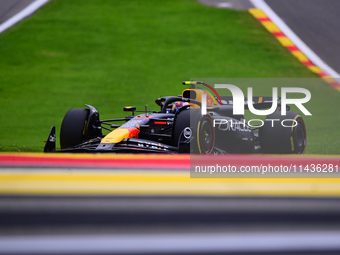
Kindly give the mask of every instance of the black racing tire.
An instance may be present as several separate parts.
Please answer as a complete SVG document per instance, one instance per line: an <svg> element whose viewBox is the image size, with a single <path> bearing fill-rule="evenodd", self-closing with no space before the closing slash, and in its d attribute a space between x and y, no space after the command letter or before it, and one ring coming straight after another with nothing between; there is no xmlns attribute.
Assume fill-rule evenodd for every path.
<svg viewBox="0 0 340 255"><path fill-rule="evenodd" d="M267 116L266 120L271 119L275 119L280 121L265 121L264 126L260 130L260 139L262 152L268 154L304 154L306 147L307 140L305 123L304 123L303 119L299 113L293 112L288 111L286 116L281 116L281 112L275 112L272 114ZM282 126L281 122L285 119L284 125L289 127ZM271 126L274 122L274 127Z"/></svg>
<svg viewBox="0 0 340 255"><path fill-rule="evenodd" d="M194 130L197 126L197 120L202 110L198 109L185 109L177 114L175 117L173 133L173 136L174 146L178 146L178 142L181 134L185 128L190 128L192 131L192 136Z"/></svg>
<svg viewBox="0 0 340 255"><path fill-rule="evenodd" d="M86 128L87 123L89 115L89 109L75 108L68 111L65 116L62 123L61 127L60 136L60 144L62 150L66 148L75 146L85 142Z"/></svg>
<svg viewBox="0 0 340 255"><path fill-rule="evenodd" d="M210 115L204 115L202 117L198 123L197 130L197 140L198 152L201 154L211 154L214 148L215 142L215 130L213 125L213 121Z"/></svg>
<svg viewBox="0 0 340 255"><path fill-rule="evenodd" d="M213 126L213 121L210 115L201 116L201 109L191 109L189 110L185 110L181 112L175 117L173 137L174 141L174 146L179 146L178 142L182 133L186 131L191 133L191 137L193 138L190 143L190 149L185 152L191 152L195 154L209 154L213 152L215 141L215 130ZM190 128L190 131L185 129Z"/></svg>
<svg viewBox="0 0 340 255"><path fill-rule="evenodd" d="M179 113L175 118L173 133L173 142L174 146L178 146L179 139L181 134L186 127L190 128L190 110L188 109L189 110L185 110Z"/></svg>
<svg viewBox="0 0 340 255"><path fill-rule="evenodd" d="M201 111L200 109L190 108L192 109L187 109L180 112L175 116L173 132L173 142L174 146L178 146L179 152L190 153L190 152L195 153L199 153L197 140L197 136L198 124L201 118ZM180 137L182 134L187 136L187 138L191 140L189 147L181 148L179 143Z"/></svg>

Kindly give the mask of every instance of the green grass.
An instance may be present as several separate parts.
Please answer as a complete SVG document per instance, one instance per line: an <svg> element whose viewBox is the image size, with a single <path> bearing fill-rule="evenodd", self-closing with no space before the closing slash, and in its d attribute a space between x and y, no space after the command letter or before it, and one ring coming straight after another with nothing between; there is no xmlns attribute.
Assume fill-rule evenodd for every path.
<svg viewBox="0 0 340 255"><path fill-rule="evenodd" d="M119 0L55 0L42 8L33 16L0 35L0 106L1 112L0 135L0 150L9 150L13 148L41 151L51 126L56 125L58 135L63 116L71 108L77 108L89 104L98 108L102 118L124 117L122 110L124 105L134 105L143 110L146 103L152 109L156 109L154 100L160 96L180 94L183 88L181 81L195 77L286 78L317 77L292 57L249 13L203 6L193 0L131 0L127 1ZM311 86L312 99L321 98L310 103L311 111L318 112L327 122L323 125L313 120L308 120L308 133L309 141L307 153L340 153L340 146L338 137L339 116L334 109L339 109L338 92L328 86ZM322 128L325 132L318 132Z"/></svg>

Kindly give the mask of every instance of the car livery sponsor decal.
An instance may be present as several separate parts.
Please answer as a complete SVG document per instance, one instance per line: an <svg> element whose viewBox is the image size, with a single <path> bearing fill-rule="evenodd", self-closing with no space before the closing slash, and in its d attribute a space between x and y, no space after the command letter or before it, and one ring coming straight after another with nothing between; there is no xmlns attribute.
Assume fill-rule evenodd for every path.
<svg viewBox="0 0 340 255"><path fill-rule="evenodd" d="M146 124L149 120L149 118L153 115L144 116L146 115L139 115L134 118L123 124L123 125L109 133L107 136L105 136L101 143L117 143L121 142L124 138L138 138L138 135L140 131L140 126Z"/></svg>

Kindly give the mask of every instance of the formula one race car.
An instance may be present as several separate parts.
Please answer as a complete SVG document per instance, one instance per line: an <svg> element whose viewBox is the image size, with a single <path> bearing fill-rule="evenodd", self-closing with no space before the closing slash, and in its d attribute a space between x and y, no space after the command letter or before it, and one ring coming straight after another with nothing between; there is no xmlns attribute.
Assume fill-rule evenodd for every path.
<svg viewBox="0 0 340 255"><path fill-rule="evenodd" d="M89 109L77 108L69 110L63 120L60 133L60 149L56 152L108 152L177 153L223 154L234 153L266 153L287 154L292 153L303 154L306 147L306 129L302 117L297 113L288 110L285 116L281 115L280 102L275 112L267 116L267 121L262 121L262 125L255 127L246 122L243 116L233 114L232 97L220 97L214 88L202 82L183 82L184 85L190 85L190 88L184 90L181 96L170 96L158 98L155 102L160 107L160 111L137 111L135 107L124 107L124 111L128 111L133 114L121 119L100 120L98 111L94 106L86 105ZM253 97L253 104L256 109L266 109L272 106L272 97ZM43 152L55 152L55 128L53 125ZM107 130L109 134L103 135L102 130ZM206 105L206 111L202 111L202 105ZM121 125L113 124L118 122L125 122Z"/></svg>

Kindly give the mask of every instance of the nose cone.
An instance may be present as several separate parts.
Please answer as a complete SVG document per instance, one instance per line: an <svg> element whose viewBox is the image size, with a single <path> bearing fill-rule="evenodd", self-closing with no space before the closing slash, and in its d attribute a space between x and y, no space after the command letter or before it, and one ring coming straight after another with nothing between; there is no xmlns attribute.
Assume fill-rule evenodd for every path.
<svg viewBox="0 0 340 255"><path fill-rule="evenodd" d="M101 143L117 143L121 142L124 138L138 138L138 136L139 130L136 128L118 128L111 132L102 139Z"/></svg>

